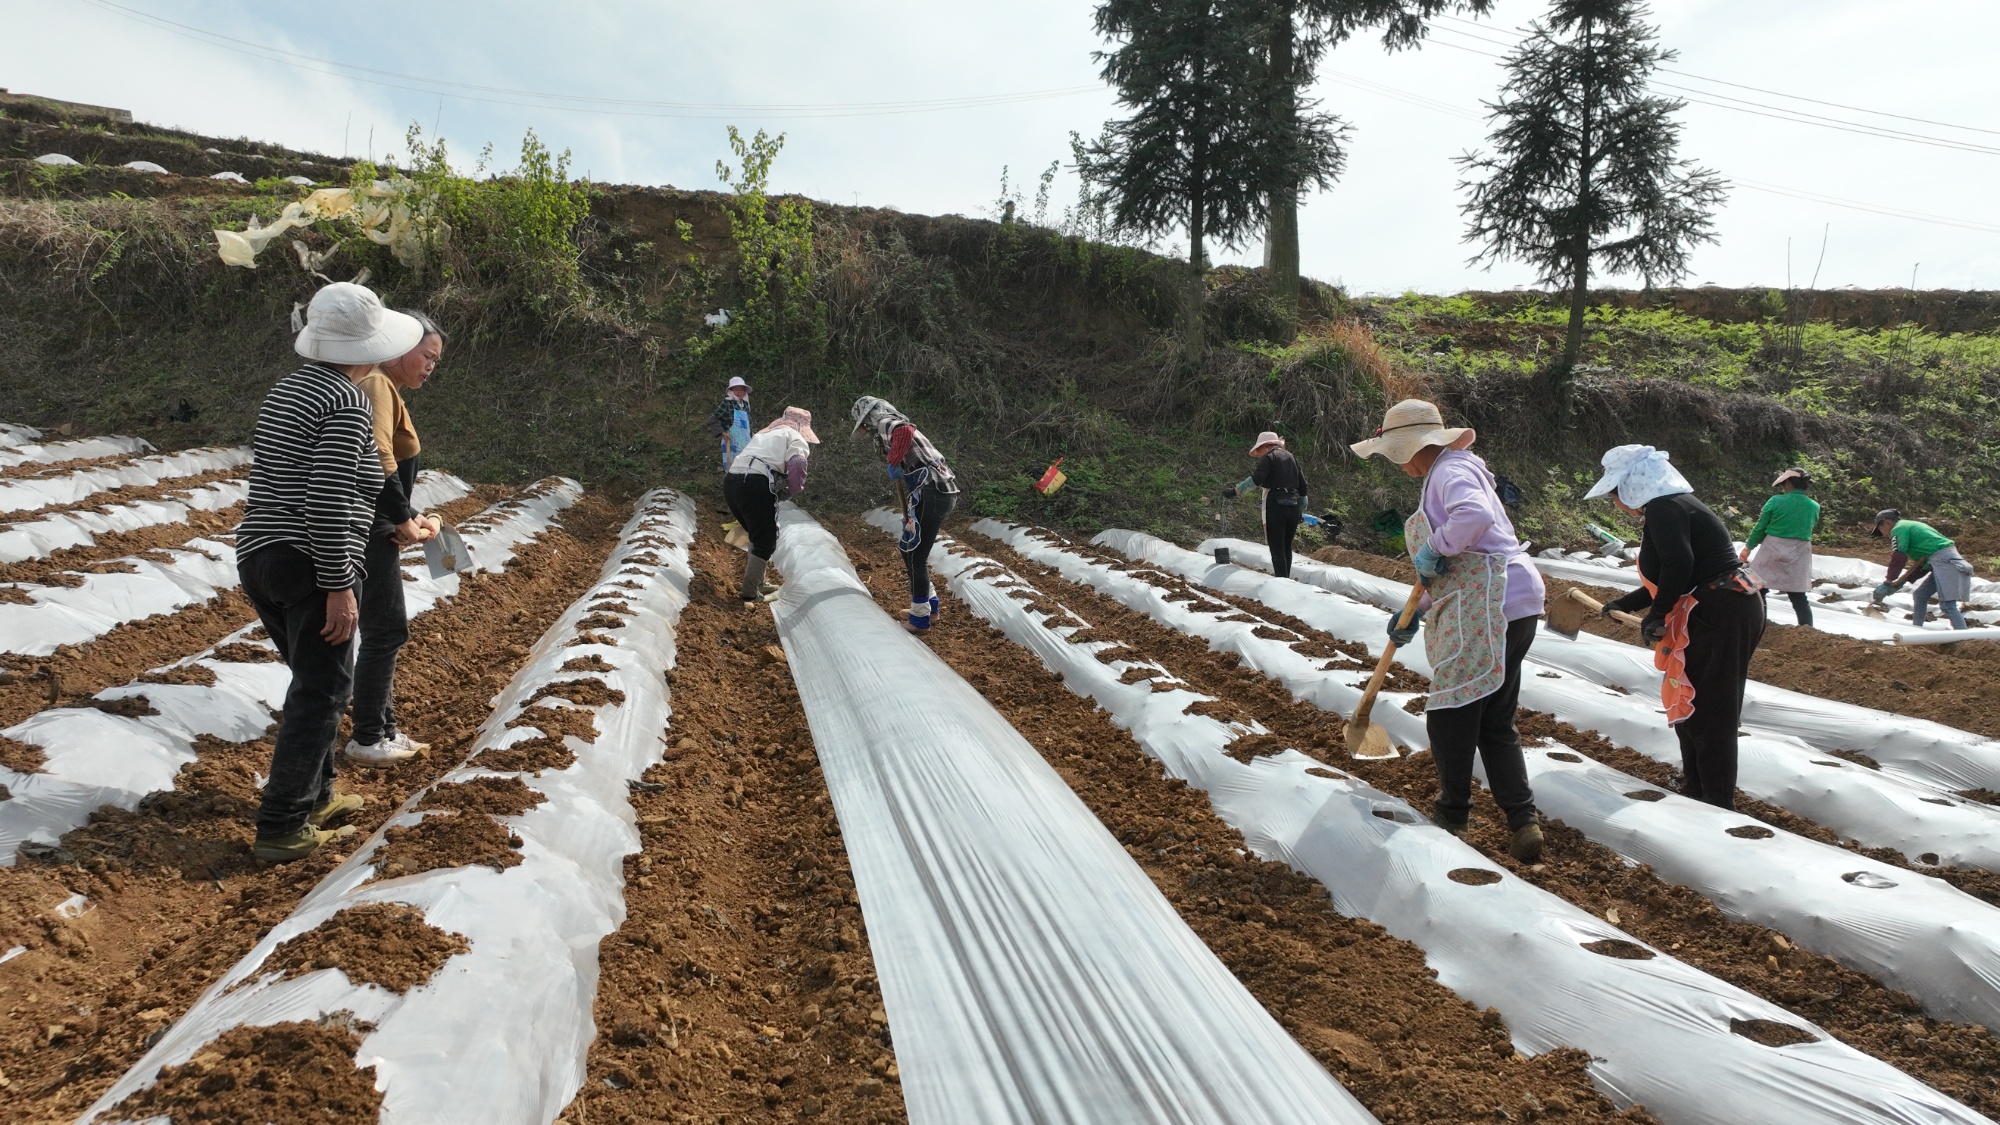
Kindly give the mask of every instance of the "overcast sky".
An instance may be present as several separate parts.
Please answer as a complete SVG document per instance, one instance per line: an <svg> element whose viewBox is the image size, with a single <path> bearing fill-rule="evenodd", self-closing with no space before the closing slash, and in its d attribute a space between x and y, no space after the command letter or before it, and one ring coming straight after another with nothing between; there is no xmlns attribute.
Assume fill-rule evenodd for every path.
<svg viewBox="0 0 2000 1125"><path fill-rule="evenodd" d="M411 0L395 8L269 0L0 0L0 87L131 109L143 121L357 156L398 150L408 124L437 125L461 157L492 141L505 167L530 127L597 181L713 188L727 124L786 132L776 186L824 200L978 216L993 213L1003 165L1031 199L1035 173L1068 154L1067 133L1094 135L1116 108L1097 79L1090 3L1078 0L685 3L674 0ZM1782 285L1808 282L1826 236L1821 288L1908 286L2000 289L2000 217L1989 212L2000 154L1999 4L1974 0L1658 0L1654 15L1683 75L1660 75L1707 102L1721 97L1994 151L1971 151L1801 124L1700 103L1686 108L1683 153L1737 182L1719 222L1720 244L1698 250L1689 284ZM1363 294L1507 287L1533 281L1521 267L1468 268L1453 156L1483 143L1482 101L1495 95L1503 44L1543 10L1536 0L1503 0L1480 26L1451 23L1424 48L1387 56L1372 39L1347 44L1326 59L1318 96L1354 125L1346 178L1308 201L1301 220L1305 272ZM388 72L372 82L137 19L122 8L280 51ZM1043 97L911 113L879 113L879 104L1046 93ZM558 109L546 95L719 107L684 109L580 102ZM1051 211L1074 198L1075 177L1063 173ZM1218 259L1256 261L1254 243ZM529 92L485 94L442 82ZM1873 212L1916 212L1944 223Z"/></svg>

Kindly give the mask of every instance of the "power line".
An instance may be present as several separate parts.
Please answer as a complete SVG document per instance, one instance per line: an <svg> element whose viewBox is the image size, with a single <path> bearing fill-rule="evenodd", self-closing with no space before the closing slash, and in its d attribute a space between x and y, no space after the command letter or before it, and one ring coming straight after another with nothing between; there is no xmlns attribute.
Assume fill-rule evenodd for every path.
<svg viewBox="0 0 2000 1125"><path fill-rule="evenodd" d="M1971 220L1911 211L1880 205L1842 199L1800 189L1792 189L1732 177L1732 185L1770 194L1890 217L1987 233L2000 234L2000 226Z"/></svg>
<svg viewBox="0 0 2000 1125"><path fill-rule="evenodd" d="M108 0L85 0L93 6L187 39L266 61L382 87L449 96L466 101L531 108L621 116L712 119L739 113L811 118L885 115L943 111L1019 103L1103 92L1100 85L1001 94L882 102L743 104L669 102L611 98L487 86L371 68L267 46L160 17ZM542 104L550 101L579 103L574 105ZM519 98L541 99L537 101L511 100Z"/></svg>
<svg viewBox="0 0 2000 1125"><path fill-rule="evenodd" d="M1818 99L1669 68L1661 67L1661 72L1696 80L1808 103L1899 120L1992 135L2000 135L2000 129L1971 126L1906 115ZM1500 29L1449 15L1442 15L1438 17L1471 27L1503 33ZM1513 45L1497 40L1486 40L1501 45Z"/></svg>

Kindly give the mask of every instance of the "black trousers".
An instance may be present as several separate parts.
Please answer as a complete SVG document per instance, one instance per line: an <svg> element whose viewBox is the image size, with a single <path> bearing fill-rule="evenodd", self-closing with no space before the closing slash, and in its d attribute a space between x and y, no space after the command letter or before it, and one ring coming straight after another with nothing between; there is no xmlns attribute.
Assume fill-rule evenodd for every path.
<svg viewBox="0 0 2000 1125"><path fill-rule="evenodd" d="M724 498L730 512L751 541L750 554L767 561L774 555L778 534L776 512L777 500L771 479L759 474L725 474L723 485Z"/></svg>
<svg viewBox="0 0 2000 1125"><path fill-rule="evenodd" d="M1272 562L1272 573L1278 577L1289 577L1291 566L1294 541L1303 510L1303 503L1282 504L1267 495L1264 504L1264 518L1267 543Z"/></svg>
<svg viewBox="0 0 2000 1125"><path fill-rule="evenodd" d="M1697 602L1689 617L1689 643L1685 652L1686 676L1695 693L1693 715L1674 727L1683 754L1683 795L1725 808L1733 808L1738 762L1738 735L1745 685L1753 654L1763 634L1766 622L1762 597L1751 594L1706 588L1696 591Z"/></svg>
<svg viewBox="0 0 2000 1125"><path fill-rule="evenodd" d="M1470 815L1472 775L1475 749L1485 766L1488 784L1496 804L1507 814L1509 829L1519 829L1534 821L1536 812L1516 724L1522 662L1532 643L1540 617L1531 616L1508 622L1504 654L1505 680L1495 692L1460 707L1426 710L1425 717L1440 788L1434 807L1440 819L1454 825L1466 825Z"/></svg>
<svg viewBox="0 0 2000 1125"><path fill-rule="evenodd" d="M1794 612L1796 623L1800 626L1810 627L1813 623L1813 614L1809 597L1805 592L1791 592L1786 595L1789 600Z"/></svg>
<svg viewBox="0 0 2000 1125"><path fill-rule="evenodd" d="M410 638L399 547L392 537L377 535L369 541L365 557L366 575L359 596L359 638L355 662L352 713L353 737L358 742L374 744L398 731L393 712L393 688L399 650Z"/></svg>
<svg viewBox="0 0 2000 1125"><path fill-rule="evenodd" d="M347 706L352 686L353 643L331 644L319 635L326 622L326 591L319 589L313 563L300 548L272 545L237 561L242 587L292 674L256 823L259 838L290 836L303 828L312 810L332 797L335 772L335 744L339 721Z"/></svg>
<svg viewBox="0 0 2000 1125"><path fill-rule="evenodd" d="M943 523L955 506L956 494L942 492L934 488L925 487L917 512L919 538L915 548L903 553L911 594L911 603L927 601L933 590L928 568L928 559Z"/></svg>

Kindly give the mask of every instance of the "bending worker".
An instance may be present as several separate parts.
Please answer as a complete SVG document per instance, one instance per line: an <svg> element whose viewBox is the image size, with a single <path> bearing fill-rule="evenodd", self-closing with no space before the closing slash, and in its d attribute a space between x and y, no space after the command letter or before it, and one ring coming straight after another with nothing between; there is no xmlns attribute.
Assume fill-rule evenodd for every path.
<svg viewBox="0 0 2000 1125"><path fill-rule="evenodd" d="M1586 495L1586 499L1613 493L1618 508L1644 520L1638 565L1643 586L1605 606L1603 612L1647 610L1640 629L1646 643L1656 648L1655 665L1663 672L1662 701L1682 752L1683 795L1725 808L1733 808L1738 757L1738 731L1749 664L1765 628L1763 600L1737 553L1722 519L1692 495L1692 486L1670 463L1668 453L1645 445L1624 445L1608 451L1602 457L1604 475Z"/></svg>
<svg viewBox="0 0 2000 1125"><path fill-rule="evenodd" d="M750 388L746 381L739 377L733 377L729 380L724 396L708 417L707 429L718 438L722 464L725 473L751 437Z"/></svg>
<svg viewBox="0 0 2000 1125"><path fill-rule="evenodd" d="M1787 468L1772 483L1778 494L1767 500L1740 557L1751 565L1765 588L1787 594L1799 626L1810 627L1814 623L1809 595L1812 581L1811 538L1820 516L1820 505L1807 494L1811 479L1802 468Z"/></svg>
<svg viewBox="0 0 2000 1125"><path fill-rule="evenodd" d="M1224 500L1232 499L1256 486L1263 491L1262 511L1267 544L1271 557L1272 573L1278 577L1289 577L1295 536L1303 514L1308 485L1294 457L1285 447L1285 441L1274 432L1266 431L1258 435L1249 452L1257 462L1250 475L1224 491Z"/></svg>
<svg viewBox="0 0 2000 1125"><path fill-rule="evenodd" d="M864 395L853 404L854 436L866 430L886 462L889 476L896 481L903 501L903 526L898 545L906 567L910 592L910 609L904 627L913 634L926 633L940 606L928 569L928 558L944 521L953 509L960 488L944 458L913 423L886 400Z"/></svg>
<svg viewBox="0 0 2000 1125"><path fill-rule="evenodd" d="M1484 460L1468 451L1477 434L1468 428L1446 428L1436 405L1412 398L1390 408L1376 437L1350 446L1359 457L1380 454L1423 482L1420 509L1405 522L1404 534L1426 594L1417 615L1400 631L1392 615L1388 632L1399 647L1411 643L1426 612L1436 613L1429 623L1426 654L1433 668L1425 721L1440 785L1432 821L1454 834L1463 834L1469 822L1474 751L1483 761L1494 802L1505 812L1511 833L1509 853L1522 862L1538 862L1544 843L1515 721L1523 661L1531 645L1545 601L1545 585L1512 526Z"/></svg>
<svg viewBox="0 0 2000 1125"><path fill-rule="evenodd" d="M811 426L811 413L799 407L787 407L781 416L754 435L732 461L723 482L723 494L730 512L751 542L738 594L744 603L770 600L778 591L762 581L779 538L776 511L781 487L786 498L795 497L805 488L811 446L819 441Z"/></svg>
<svg viewBox="0 0 2000 1125"><path fill-rule="evenodd" d="M1876 514L1872 535L1891 539L1892 549L1885 579L1874 591L1874 600L1879 603L1909 581L1919 580L1913 595L1912 623L1920 629L1928 620L1928 602L1934 593L1938 598L1940 609L1955 630L1968 628L1959 605L1970 596L1973 567L1957 550L1953 542L1922 521L1903 519L1896 509L1886 509Z"/></svg>
<svg viewBox="0 0 2000 1125"><path fill-rule="evenodd" d="M359 629L351 713L353 734L343 750L349 759L375 764L407 760L430 748L398 730L393 709L394 682L399 652L410 636L399 555L403 547L430 539L441 528L437 517L417 514L411 503L417 479L420 443L400 390L420 388L427 382L442 354L446 336L428 316L412 310L401 310L421 325L424 334L417 346L401 357L377 365L356 384L370 403L374 437L386 479L376 501L375 521L367 548L359 608Z"/></svg>

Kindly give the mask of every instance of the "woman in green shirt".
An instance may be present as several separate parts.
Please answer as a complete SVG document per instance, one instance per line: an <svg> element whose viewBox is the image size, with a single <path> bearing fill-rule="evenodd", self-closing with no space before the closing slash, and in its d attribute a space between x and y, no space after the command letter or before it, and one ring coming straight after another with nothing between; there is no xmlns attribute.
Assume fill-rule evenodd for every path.
<svg viewBox="0 0 2000 1125"><path fill-rule="evenodd" d="M1893 547L1885 581L1876 588L1873 599L1879 603L1903 584L1922 577L1913 593L1912 623L1921 628L1927 620L1929 599L1935 593L1942 613L1958 631L1968 628L1958 605L1969 596L1972 568L1949 540L1925 522L1903 519L1896 509L1885 509L1876 515L1873 536L1890 538Z"/></svg>
<svg viewBox="0 0 2000 1125"><path fill-rule="evenodd" d="M1813 622L1809 595L1812 579L1811 537L1820 515L1820 505L1807 494L1811 479L1803 469L1789 468L1780 473L1771 485L1778 493L1766 502L1741 555L1751 565L1765 589L1785 593L1792 604L1798 626L1811 627Z"/></svg>

